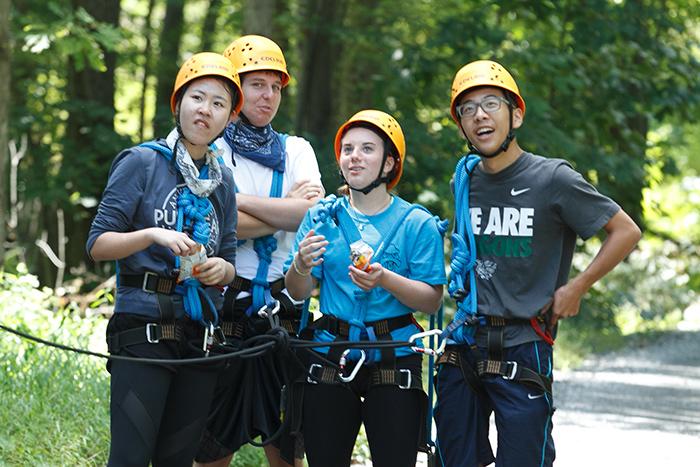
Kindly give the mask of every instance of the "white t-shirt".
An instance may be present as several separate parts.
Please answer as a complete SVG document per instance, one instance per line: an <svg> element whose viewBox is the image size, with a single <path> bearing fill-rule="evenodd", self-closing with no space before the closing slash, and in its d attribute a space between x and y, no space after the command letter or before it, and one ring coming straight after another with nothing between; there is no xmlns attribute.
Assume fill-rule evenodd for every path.
<svg viewBox="0 0 700 467"><path fill-rule="evenodd" d="M269 197L273 174L273 170L234 153L235 167L232 162L232 152L230 146L221 138L216 141L216 146L222 150L222 156L227 167L232 170L237 188L239 193L264 197ZM286 140L286 162L281 197L284 198L292 186L298 181L305 180L321 184L321 177L314 151L309 142L302 138L293 136L289 136ZM296 232L277 231L274 236L277 240L277 247L272 256L272 262L269 267L267 281L272 282L284 276L283 265L289 254L294 242ZM236 255L236 274L244 278L251 279L257 275L258 258L253 246L253 240L249 239L239 246Z"/></svg>

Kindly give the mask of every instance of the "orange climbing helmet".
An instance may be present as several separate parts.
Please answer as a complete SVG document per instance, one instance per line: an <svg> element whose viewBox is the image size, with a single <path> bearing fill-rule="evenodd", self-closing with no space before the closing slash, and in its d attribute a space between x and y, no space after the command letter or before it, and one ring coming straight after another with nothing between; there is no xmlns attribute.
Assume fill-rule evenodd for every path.
<svg viewBox="0 0 700 467"><path fill-rule="evenodd" d="M252 71L276 71L280 73L283 87L287 86L291 78L287 70L286 62L281 49L276 43L267 37L256 35L247 35L239 38L230 43L223 53L224 56L229 59L239 74L241 74Z"/></svg>
<svg viewBox="0 0 700 467"><path fill-rule="evenodd" d="M402 174L406 151L405 137L399 124L392 116L384 112L377 110L362 110L354 115L343 124L341 125L336 134L334 144L334 148L337 162L339 161L341 148L341 140L346 130L354 124L362 122L371 124L384 133L394 145L398 152L398 167L392 180L387 182L387 189L390 190L397 184L400 179Z"/></svg>
<svg viewBox="0 0 700 467"><path fill-rule="evenodd" d="M238 113L242 107L243 103L243 95L238 74L229 60L222 55L210 52L202 52L194 55L184 62L179 71L176 78L170 101L171 109L172 113L175 114L178 94L187 84L196 79L207 76L214 76L223 78L229 81L237 92L236 100L233 112Z"/></svg>
<svg viewBox="0 0 700 467"><path fill-rule="evenodd" d="M518 108L520 108L524 116L526 107L524 100L520 94L518 86L510 73L502 66L496 62L488 60L478 60L467 64L460 69L455 75L451 89L451 96L450 111L453 119L459 124L460 122L456 112L457 100L461 94L470 89L480 86L494 86L510 92L515 96Z"/></svg>

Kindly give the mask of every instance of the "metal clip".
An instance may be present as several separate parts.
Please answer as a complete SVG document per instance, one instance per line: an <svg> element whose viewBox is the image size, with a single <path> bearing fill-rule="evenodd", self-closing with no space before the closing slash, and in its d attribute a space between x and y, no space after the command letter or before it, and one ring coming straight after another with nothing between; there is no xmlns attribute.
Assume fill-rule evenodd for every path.
<svg viewBox="0 0 700 467"><path fill-rule="evenodd" d="M212 322L209 322L205 329L204 337L203 342L203 350L205 353L205 357L208 357L212 346L213 346L213 342L214 338L215 328Z"/></svg>
<svg viewBox="0 0 700 467"><path fill-rule="evenodd" d="M155 331L157 328L158 324L156 323L148 323L147 322L145 331L146 335L147 342L153 344L159 343L159 338L155 337Z"/></svg>
<svg viewBox="0 0 700 467"><path fill-rule="evenodd" d="M424 337L437 336L441 335L442 330L438 329L432 329L430 330L421 332L414 334L409 338L408 342L412 343L418 339L420 339ZM412 346L411 350L417 353L429 354L430 355L437 356L437 351L431 348L425 348L416 346Z"/></svg>
<svg viewBox="0 0 700 467"><path fill-rule="evenodd" d="M277 315L280 309L280 300L274 300L274 305L270 311L268 312L270 308L270 304L265 304L259 309L257 313L259 317L268 319L271 328L279 327L279 318Z"/></svg>
<svg viewBox="0 0 700 467"><path fill-rule="evenodd" d="M366 353L364 350L360 349L361 356L349 376L345 377L343 374L347 360L347 356L351 351L351 349L346 349L342 354L339 363L339 370L338 375L340 380L347 383L352 381L355 377L359 371L363 364L366 359Z"/></svg>
<svg viewBox="0 0 700 467"><path fill-rule="evenodd" d="M407 376L407 381L405 385L401 385L400 382L398 386L401 389L410 389L411 387L412 379L412 375L409 369L399 369L400 374L406 374Z"/></svg>
<svg viewBox="0 0 700 467"><path fill-rule="evenodd" d="M158 277L158 275L150 271L146 271L143 276L143 280L141 289L145 292L150 293L154 293L154 291L150 290L147 288L148 284L148 280L150 276Z"/></svg>
<svg viewBox="0 0 700 467"><path fill-rule="evenodd" d="M318 381L315 380L314 377L313 373L315 368L317 368L321 369L323 365L314 363L310 365L307 378L307 382L311 384L318 384Z"/></svg>
<svg viewBox="0 0 700 467"><path fill-rule="evenodd" d="M444 338L441 342L437 349L435 351L435 355L441 355L445 351L447 343L447 338Z"/></svg>
<svg viewBox="0 0 700 467"><path fill-rule="evenodd" d="M502 375L502 378L506 380L514 380L516 376L518 365L516 361L508 361L504 363L511 364L512 364L512 369L510 375Z"/></svg>

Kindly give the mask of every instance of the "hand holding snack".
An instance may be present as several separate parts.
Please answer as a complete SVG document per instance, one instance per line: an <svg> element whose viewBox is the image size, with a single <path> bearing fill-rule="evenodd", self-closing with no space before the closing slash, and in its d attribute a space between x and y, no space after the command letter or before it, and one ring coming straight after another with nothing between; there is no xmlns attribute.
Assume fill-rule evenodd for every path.
<svg viewBox="0 0 700 467"><path fill-rule="evenodd" d="M350 246L351 251L350 258L354 267L367 272L371 272L371 268L370 263L374 253L374 251L370 245L361 240L359 240L352 243Z"/></svg>
<svg viewBox="0 0 700 467"><path fill-rule="evenodd" d="M178 283L190 278L196 278L196 268L197 268L207 262L207 256L203 245L199 245L197 252L191 255L181 257L180 262L180 267L178 279Z"/></svg>

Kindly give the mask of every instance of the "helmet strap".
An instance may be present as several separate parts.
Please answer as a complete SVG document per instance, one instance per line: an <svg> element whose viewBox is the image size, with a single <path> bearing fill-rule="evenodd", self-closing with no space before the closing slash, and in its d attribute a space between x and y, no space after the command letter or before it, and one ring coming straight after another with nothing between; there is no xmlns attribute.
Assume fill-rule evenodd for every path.
<svg viewBox="0 0 700 467"><path fill-rule="evenodd" d="M384 166L388 157L389 151L385 140L385 146L383 158L380 167L380 171L376 179L368 185L363 188L356 188L350 185L345 178L340 170L339 171L340 175L344 182L351 190L363 193L365 195L366 195L383 183L387 183L387 184L391 181L388 175L383 176L382 174Z"/></svg>

